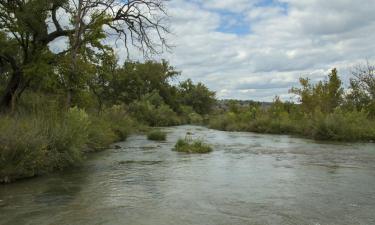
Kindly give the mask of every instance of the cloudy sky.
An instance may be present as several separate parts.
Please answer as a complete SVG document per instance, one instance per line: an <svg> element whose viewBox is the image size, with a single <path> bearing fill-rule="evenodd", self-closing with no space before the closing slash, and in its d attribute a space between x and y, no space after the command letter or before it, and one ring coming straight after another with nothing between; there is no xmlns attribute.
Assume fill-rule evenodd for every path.
<svg viewBox="0 0 375 225"><path fill-rule="evenodd" d="M231 98L265 100L272 100L275 95L279 95L285 99L289 98L288 90L292 85L297 86L298 77L308 75L314 80L322 79L333 66L338 68L345 80L349 74L350 68L354 64L368 60L373 61L375 54L375 0L171 0L168 5L171 27L173 34L169 38L170 43L175 46L171 53L164 55L177 69L183 71L181 79L188 78L203 82L212 89L216 91L219 98Z"/></svg>
<svg viewBox="0 0 375 225"><path fill-rule="evenodd" d="M313 81L322 80L332 67L337 67L343 79L347 83L351 68L356 64L368 61L375 63L375 0L170 0L167 6L172 34L168 38L170 44L175 46L170 53L165 53L161 57L169 60L174 67L183 72L180 80L190 78L196 82L202 82L217 93L217 98L231 98L270 101L277 95L286 100L291 97L288 93L289 88L298 85L298 77L303 76L309 76ZM117 46L117 52L120 58L125 58L126 52L123 47Z"/></svg>

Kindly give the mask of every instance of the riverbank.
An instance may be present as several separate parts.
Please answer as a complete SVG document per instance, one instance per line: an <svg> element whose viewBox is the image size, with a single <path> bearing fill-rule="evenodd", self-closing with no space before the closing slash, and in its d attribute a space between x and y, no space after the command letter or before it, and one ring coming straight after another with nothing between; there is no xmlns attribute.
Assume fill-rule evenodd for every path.
<svg viewBox="0 0 375 225"><path fill-rule="evenodd" d="M82 109L72 108L66 112L60 112L51 110L46 113L18 114L11 116L4 116L0 117L0 183L9 183L19 179L32 177L52 172L52 171L61 170L78 166L83 162L86 153L98 151L108 148L112 143L125 140L129 134L144 130L145 126L133 119L120 107L112 107L99 115L89 114Z"/></svg>
<svg viewBox="0 0 375 225"><path fill-rule="evenodd" d="M20 179L32 177L79 166L85 159L87 153L105 150L112 144L119 141L124 141L128 135L148 130L147 126L140 123L133 119L122 107L115 107L105 110L101 115L89 114L77 108L73 108L64 114L56 113L46 115L44 113L3 117L0 118L0 183L9 183ZM261 112L262 118L249 119L240 114L227 113L211 116L206 125L213 129L227 131L239 131L276 134L289 134L318 140L349 141L370 141L375 140L375 124L358 115L354 117L343 116L336 118L330 118L332 122L327 122L330 126L315 123L325 123L317 120L308 122L294 121L288 118L270 118L268 112ZM345 121L339 119L355 118L357 120Z"/></svg>
<svg viewBox="0 0 375 225"><path fill-rule="evenodd" d="M338 110L330 114L302 115L298 116L285 112L274 113L272 109L258 109L244 109L243 111L231 112L224 112L211 116L207 126L210 128L225 131L238 131L274 134L284 134L297 136L316 140L346 142L375 142L375 121L369 118L365 112L360 112L356 111L348 112Z"/></svg>

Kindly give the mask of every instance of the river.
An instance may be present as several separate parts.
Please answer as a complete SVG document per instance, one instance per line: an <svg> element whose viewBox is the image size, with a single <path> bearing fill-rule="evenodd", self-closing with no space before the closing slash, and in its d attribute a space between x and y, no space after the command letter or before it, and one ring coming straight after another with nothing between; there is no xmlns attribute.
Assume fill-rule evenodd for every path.
<svg viewBox="0 0 375 225"><path fill-rule="evenodd" d="M119 147L91 155L81 168L20 181L7 185L0 185L0 225L82 225L110 224L117 225L233 225L239 224L264 225L368 225L375 224L375 144L325 143L282 135L267 135L250 133L217 131L195 126L167 127L168 137L166 142L148 141L144 135L130 136L126 142L118 143ZM185 136L186 132L191 132L195 138L203 138L213 146L214 152L202 155L178 153L171 150L177 139Z"/></svg>

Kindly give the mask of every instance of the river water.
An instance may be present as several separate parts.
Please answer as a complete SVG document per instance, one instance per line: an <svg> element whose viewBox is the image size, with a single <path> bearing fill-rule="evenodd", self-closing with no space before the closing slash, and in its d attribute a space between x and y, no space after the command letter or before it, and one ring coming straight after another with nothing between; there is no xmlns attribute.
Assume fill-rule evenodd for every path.
<svg viewBox="0 0 375 225"><path fill-rule="evenodd" d="M375 225L375 144L320 143L310 140L278 135L267 135L237 132L223 132L195 126L178 126L164 129L168 132L168 140L164 142L147 141L145 136L139 135L132 136L125 142L118 144L121 148L107 150L103 152L91 155L81 168L17 182L13 184L0 186L0 225L6 225L77 225L85 224L144 225L233 225L239 224L264 225L292 224L297 225ZM171 150L177 139L185 136L187 132L193 133L193 137L204 139L214 147L213 153L200 155L178 153Z"/></svg>

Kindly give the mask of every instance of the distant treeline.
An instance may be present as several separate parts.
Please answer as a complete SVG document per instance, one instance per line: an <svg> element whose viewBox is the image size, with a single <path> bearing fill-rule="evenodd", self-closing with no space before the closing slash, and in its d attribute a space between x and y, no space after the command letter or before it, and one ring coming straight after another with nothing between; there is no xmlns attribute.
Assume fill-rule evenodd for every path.
<svg viewBox="0 0 375 225"><path fill-rule="evenodd" d="M300 83L301 87L295 87L290 89L290 93L297 95L299 99L298 105L292 102L282 102L279 97L276 97L273 103L265 107L264 104L257 102L246 102L233 100L221 102L221 104L210 118L209 126L216 129L232 131L247 131L264 133L283 134L293 134L321 140L350 141L375 141L375 67L370 65L356 66L353 72L349 88L344 89L340 78L336 69L333 69L326 80L313 84L309 78L300 78Z"/></svg>

